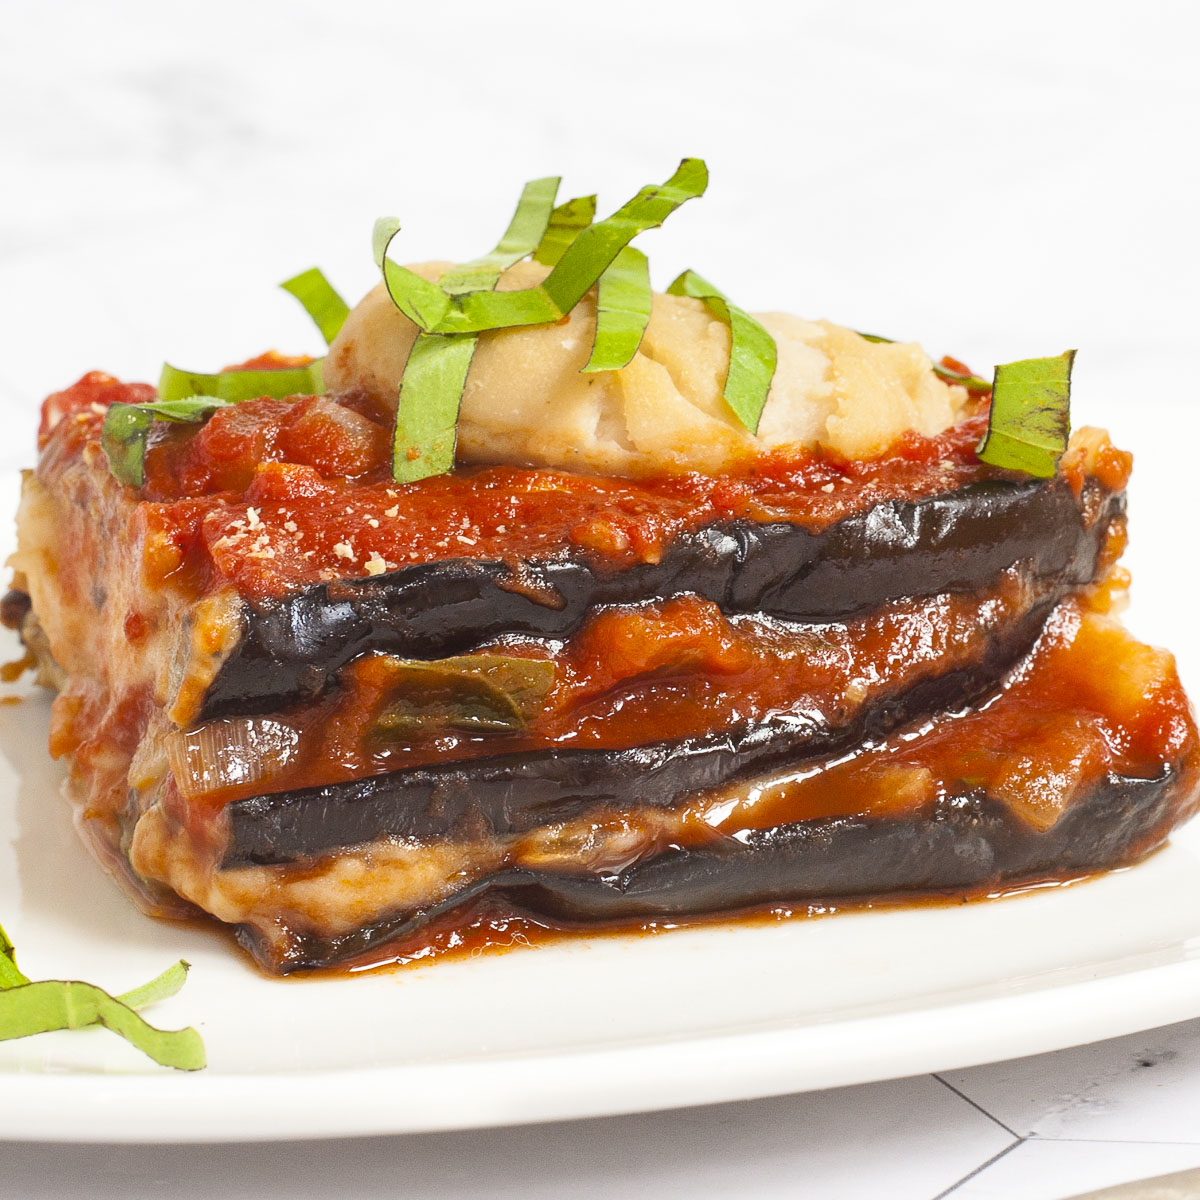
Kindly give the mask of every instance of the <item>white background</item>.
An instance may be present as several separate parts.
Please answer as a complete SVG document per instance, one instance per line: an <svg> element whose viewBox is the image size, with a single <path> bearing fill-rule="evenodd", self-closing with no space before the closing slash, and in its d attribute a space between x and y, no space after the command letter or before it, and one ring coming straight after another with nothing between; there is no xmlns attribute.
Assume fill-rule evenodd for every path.
<svg viewBox="0 0 1200 1200"><path fill-rule="evenodd" d="M713 173L709 194L642 239L658 286L692 265L750 309L786 309L924 343L988 371L993 363L1077 347L1076 419L1109 425L1127 442L1170 427L1172 406L1197 404L1198 249L1196 5L1185 3L629 3L205 3L5 3L0 18L0 468L28 463L37 399L93 367L153 380L163 359L207 370L265 349L319 352L316 331L276 282L315 262L352 299L373 283L368 241L374 217L394 213L404 221L402 258L471 257L494 244L525 178L561 172L564 196L599 190L602 210L668 175L682 154L705 156ZM175 1150L0 1148L0 1187L18 1195L217 1196L865 1196L932 1197L1023 1137L1032 1136L956 1191L955 1196L1063 1196L1087 1186L1200 1164L1200 1129L1169 1120L1200 1102L1200 1032L1189 1026L946 1080L995 1115L993 1119L932 1078L682 1113L531 1129L305 1146ZM1134 625L1153 636L1156 597L1139 594ZM1184 488L1183 479L1134 477L1138 488Z"/></svg>

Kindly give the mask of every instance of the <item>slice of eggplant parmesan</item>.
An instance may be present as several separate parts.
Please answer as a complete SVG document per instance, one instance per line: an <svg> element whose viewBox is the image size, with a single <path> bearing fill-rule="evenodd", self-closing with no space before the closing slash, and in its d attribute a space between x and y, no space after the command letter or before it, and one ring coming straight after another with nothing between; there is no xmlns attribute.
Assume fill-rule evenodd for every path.
<svg viewBox="0 0 1200 1200"><path fill-rule="evenodd" d="M514 868L476 880L436 906L394 913L348 933L329 936L297 929L273 930L271 939L251 925L239 926L238 939L265 969L280 973L331 966L380 951L403 956L406 942L423 943L430 927L445 919L462 928L473 901L485 897L494 915L520 915L557 928L581 928L786 906L825 905L899 895L967 894L1128 864L1158 846L1176 822L1185 786L1178 764L1166 764L1156 778L1104 777L1049 830L1039 832L1018 819L1006 805L977 790L942 796L931 809L896 818L861 816L813 819L753 831L706 846L674 846L615 873Z"/></svg>
<svg viewBox="0 0 1200 1200"><path fill-rule="evenodd" d="M517 569L500 562L449 558L376 576L307 587L277 599L244 602L241 637L204 694L199 720L275 710L319 694L351 658L377 650L414 659L459 654L507 632L560 639L576 631L594 608L693 593L716 603L727 613L759 612L798 622L841 620L866 612L892 599L985 589L1005 570L1019 563L1031 579L1059 578L1073 587L1092 581L1109 524L1124 513L1124 497L1089 479L1078 498L1063 478L984 481L917 501L884 500L815 532L793 523L734 520L714 523L675 538L659 561L611 570L582 555L525 562Z"/></svg>

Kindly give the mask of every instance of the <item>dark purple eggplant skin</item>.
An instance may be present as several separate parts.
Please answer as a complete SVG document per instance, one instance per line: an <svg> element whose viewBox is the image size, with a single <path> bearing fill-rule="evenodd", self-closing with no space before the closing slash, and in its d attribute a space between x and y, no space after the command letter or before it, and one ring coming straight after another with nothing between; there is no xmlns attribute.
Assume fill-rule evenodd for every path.
<svg viewBox="0 0 1200 1200"><path fill-rule="evenodd" d="M1038 832L1019 820L1005 805L978 791L944 796L929 810L899 818L843 817L791 823L697 847L674 847L614 875L511 869L474 882L437 907L400 912L351 933L331 938L294 931L283 950L269 946L251 926L238 927L237 938L265 969L282 974L337 965L414 940L425 926L485 896L495 912L528 916L556 928L579 929L784 906L851 904L876 897L978 894L1048 878L1070 877L1134 862L1162 843L1188 804L1179 764L1169 764L1155 779L1109 775L1047 832Z"/></svg>
<svg viewBox="0 0 1200 1200"><path fill-rule="evenodd" d="M574 819L605 808L669 807L692 795L776 768L845 750L926 715L965 706L983 697L1031 649L1056 601L1053 595L992 636L978 660L969 667L929 677L864 707L849 720L836 725L820 713L780 714L766 721L742 724L713 736L656 742L619 750L571 749L551 746L543 750L441 763L380 774L325 786L270 793L235 801L225 806L230 833L222 866L276 865L305 860L388 835L423 839L519 833L546 823Z"/></svg>
<svg viewBox="0 0 1200 1200"><path fill-rule="evenodd" d="M726 520L681 535L669 545L660 561L613 570L579 555L523 563L519 585L510 567L500 562L453 559L416 565L380 576L311 586L279 599L245 602L240 640L206 692L199 719L277 710L319 695L350 660L366 652L386 652L412 658L434 658L461 653L508 632L555 639L571 636L598 606L634 603L692 593L712 601L727 613L762 613L802 623L849 619L897 598L986 589L1001 572L1020 562L1032 578L1062 577L1077 585L1090 581L1107 526L1124 511L1124 497L1088 480L1081 500L1061 478L984 481L918 501L882 501L814 533L795 524Z"/></svg>
<svg viewBox="0 0 1200 1200"><path fill-rule="evenodd" d="M1049 832L1037 833L1002 804L979 791L941 797L929 815L887 822L859 816L757 829L709 848L675 848L606 879L580 874L528 880L520 901L533 911L563 923L680 917L729 907L726 885L732 862L753 872L743 885L754 892L743 904L767 906L794 901L804 903L910 891L925 893L976 888L989 883L1052 876L1060 878L1116 865L1142 854L1165 837L1179 791L1177 770L1166 766L1156 779L1137 779L1108 774L1083 804L1073 807Z"/></svg>

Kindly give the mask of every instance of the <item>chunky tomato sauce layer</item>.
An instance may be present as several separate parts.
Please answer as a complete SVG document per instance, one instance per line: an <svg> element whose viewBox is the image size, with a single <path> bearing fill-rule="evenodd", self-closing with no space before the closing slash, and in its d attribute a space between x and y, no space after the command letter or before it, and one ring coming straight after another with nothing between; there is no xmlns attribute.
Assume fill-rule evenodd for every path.
<svg viewBox="0 0 1200 1200"><path fill-rule="evenodd" d="M1087 796L1111 773L1133 778L1158 778L1166 763L1196 773L1197 734L1188 702L1169 653L1137 643L1118 623L1068 600L1054 613L1032 657L987 704L968 712L937 716L919 731L907 730L851 756L805 774L798 782L728 811L718 829L767 828L793 819L800 810L806 819L851 811L883 815L916 809L935 795L981 791L1003 802L1035 829L1048 829L1072 803Z"/></svg>
<svg viewBox="0 0 1200 1200"><path fill-rule="evenodd" d="M1157 779L1167 764L1178 774L1181 806L1170 822L1177 825L1191 815L1200 782L1200 746L1189 705L1168 653L1139 644L1114 622L1070 601L1060 608L1027 664L987 705L971 712L941 715L918 729L906 729L855 753L808 763L775 782L690 807L683 828L672 830L673 845L703 845L750 830L763 830L793 822L846 816L903 819L921 814L939 797L979 790L1004 803L1034 832L1048 831L1070 806L1085 801L1111 772L1129 778ZM572 925L517 913L486 897L400 942L362 956L358 964L402 963L552 941ZM806 910L804 906L752 911L747 916L775 917L826 913L879 903L913 905L913 895L852 898ZM1163 837L1157 824L1127 855L1128 862L1150 851ZM615 931L660 928L654 923L615 922ZM712 919L700 917L664 921L665 928ZM211 818L198 808L186 816L197 825ZM996 893L995 884L978 889L977 897ZM967 898L956 889L953 903Z"/></svg>
<svg viewBox="0 0 1200 1200"><path fill-rule="evenodd" d="M670 837L698 843L748 830L822 818L855 815L900 818L920 811L939 797L981 791L1002 802L1033 830L1048 830L1072 804L1086 800L1109 775L1155 780L1167 766L1187 777L1190 796L1200 770L1197 731L1170 653L1137 643L1115 620L1074 599L1059 605L1030 657L983 705L963 712L943 713L843 754L810 759L755 786L740 785L689 801L683 823ZM291 771L272 779L267 791L279 791L374 773L363 757L363 724L352 722L361 688L338 715L351 723L341 731L306 723L311 748ZM219 853L224 838L221 813L226 804L256 789L234 788L186 800L173 785L163 798L165 811L200 843ZM638 714L641 742L671 733L674 720L654 720L635 693L624 701ZM804 679L815 695L828 694L831 672L827 664ZM669 690L672 701L686 702L683 680ZM692 686L698 706L712 693Z"/></svg>
<svg viewBox="0 0 1200 1200"><path fill-rule="evenodd" d="M472 468L405 486L390 479L389 416L361 396L248 400L217 412L202 424L154 423L137 514L151 577L201 591L232 585L248 598L266 598L319 582L378 575L415 563L458 558L514 562L572 551L616 567L659 559L668 543L682 532L727 518L793 522L817 530L868 504L887 499L915 499L1006 473L979 464L975 450L987 424L983 409L938 437L905 436L878 459L850 461L802 453L761 458L730 476L685 475L637 480L580 476L553 470L506 467ZM155 396L148 384L125 384L95 371L44 403L41 474L46 479L80 457L102 464L99 431L110 403L144 403ZM1113 490L1119 490L1128 472L1128 456L1114 450L1095 472Z"/></svg>
<svg viewBox="0 0 1200 1200"><path fill-rule="evenodd" d="M467 733L431 722L425 730L410 723L401 737L388 730L383 716L394 699L395 675L387 655L363 655L342 671L338 688L314 703L280 714L300 738L285 767L272 772L268 790L279 791L330 784L432 763L559 748L618 750L651 742L711 736L744 723L765 722L784 713L822 720L835 730L914 683L980 663L996 633L1028 612L1040 598L1013 576L984 595L942 596L896 603L864 619L802 628L759 618L727 618L714 603L692 596L600 611L565 644L513 638L479 650L551 662L555 679L536 718L522 732ZM204 797L204 802L218 805L262 792L263 784L250 781ZM239 718L213 723L218 733L234 733Z"/></svg>

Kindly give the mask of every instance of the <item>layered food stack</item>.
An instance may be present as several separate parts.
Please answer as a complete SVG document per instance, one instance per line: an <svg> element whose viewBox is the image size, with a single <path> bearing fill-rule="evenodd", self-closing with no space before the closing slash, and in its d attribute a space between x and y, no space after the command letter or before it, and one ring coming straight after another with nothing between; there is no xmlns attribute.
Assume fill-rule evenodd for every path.
<svg viewBox="0 0 1200 1200"><path fill-rule="evenodd" d="M14 584L4 608L56 688L50 750L71 759L71 792L90 842L154 912L179 912L180 898L231 924L259 963L275 972L412 955L513 923L571 929L906 895L979 894L1134 861L1158 844L1197 804L1197 734L1170 655L1135 642L1111 615L1123 594L1127 456L1094 429L1065 438L1069 355L1000 369L993 384L917 348L777 313L752 317L691 272L652 295L643 257L612 234L622 223L646 229L704 186L703 165L691 162L601 223L586 199L555 207L552 181L534 181L498 250L467 266L396 267L386 249L396 229L382 222L376 250L385 280L349 314L316 272L291 282L332 342L323 364L269 356L212 376L166 370L159 390L94 373L45 402L38 468L25 479Z"/></svg>

